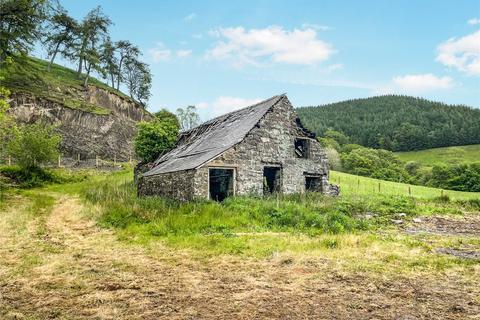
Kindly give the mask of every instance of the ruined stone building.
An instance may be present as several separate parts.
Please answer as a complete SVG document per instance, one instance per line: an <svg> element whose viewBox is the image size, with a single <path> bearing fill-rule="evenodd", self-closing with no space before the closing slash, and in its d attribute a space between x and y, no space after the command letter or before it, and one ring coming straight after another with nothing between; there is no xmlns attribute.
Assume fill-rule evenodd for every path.
<svg viewBox="0 0 480 320"><path fill-rule="evenodd" d="M174 149L159 157L154 163L151 169L141 176L138 183L138 195L159 195L182 200L188 200L196 198L208 198L220 201L229 196L236 195L259 195L280 192L286 194L316 191L331 194L338 194L338 188L328 183L328 164L325 152L315 138L314 134L303 127L296 113L286 95L279 95L251 106L220 116L181 134Z"/></svg>

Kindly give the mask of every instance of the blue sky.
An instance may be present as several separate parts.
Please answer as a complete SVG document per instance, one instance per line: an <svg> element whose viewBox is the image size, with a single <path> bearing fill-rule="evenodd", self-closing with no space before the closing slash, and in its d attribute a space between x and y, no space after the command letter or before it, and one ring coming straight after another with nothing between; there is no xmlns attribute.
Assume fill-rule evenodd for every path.
<svg viewBox="0 0 480 320"><path fill-rule="evenodd" d="M152 97L149 103L149 111L156 111L163 107L173 111L178 107L197 105L202 118L206 119L280 93L287 93L294 106L315 105L388 93L408 94L448 103L480 107L480 1L469 0L395 1L220 1L136 1L62 0L62 4L75 18L80 19L93 7L101 4L106 14L115 22L110 31L113 40L127 39L141 47L143 61L150 64L153 75Z"/></svg>

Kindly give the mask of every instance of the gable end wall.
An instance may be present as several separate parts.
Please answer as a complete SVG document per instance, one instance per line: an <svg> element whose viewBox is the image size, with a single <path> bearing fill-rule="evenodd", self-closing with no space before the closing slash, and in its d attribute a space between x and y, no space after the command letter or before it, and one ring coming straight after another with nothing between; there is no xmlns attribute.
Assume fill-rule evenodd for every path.
<svg viewBox="0 0 480 320"><path fill-rule="evenodd" d="M263 194L263 167L270 165L282 167L282 192L287 194L305 192L305 172L322 177L322 191L327 191L329 187L328 182L328 164L325 152L317 141L306 136L302 129L298 127L296 123L297 115L288 99L284 98L271 109L262 119L256 127L252 129L242 142L238 144L196 170L194 177L193 188L196 197L208 198L208 167L227 167L236 169L236 195L243 195L253 194L258 195ZM297 158L294 153L294 141L295 137L303 137L310 140L309 151L309 159Z"/></svg>

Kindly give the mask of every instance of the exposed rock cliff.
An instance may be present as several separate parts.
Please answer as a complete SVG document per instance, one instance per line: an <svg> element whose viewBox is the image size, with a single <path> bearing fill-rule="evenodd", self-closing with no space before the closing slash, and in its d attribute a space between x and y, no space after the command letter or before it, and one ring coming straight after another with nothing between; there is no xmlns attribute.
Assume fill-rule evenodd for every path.
<svg viewBox="0 0 480 320"><path fill-rule="evenodd" d="M56 126L63 138L61 149L64 154L72 156L79 154L83 157L94 157L98 155L105 159L113 159L114 155L118 160L128 160L133 154L133 141L136 131L136 122L150 117L141 106L127 99L95 86L89 86L88 90L74 93L83 95L83 100L88 104L96 106L96 111L85 111L80 108L74 108L60 102L39 97L31 93L13 92L10 103L11 107L10 111L19 122L30 123L38 121L45 121Z"/></svg>

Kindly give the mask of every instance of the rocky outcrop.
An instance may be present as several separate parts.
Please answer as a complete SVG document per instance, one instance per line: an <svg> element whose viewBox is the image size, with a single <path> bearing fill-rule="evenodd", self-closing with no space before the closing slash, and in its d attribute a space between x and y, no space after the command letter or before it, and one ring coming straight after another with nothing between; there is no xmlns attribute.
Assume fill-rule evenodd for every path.
<svg viewBox="0 0 480 320"><path fill-rule="evenodd" d="M92 112L84 111L26 93L14 92L11 97L10 106L10 112L20 123L30 123L41 121L55 125L57 130L62 136L61 151L66 155L75 156L79 154L83 158L93 158L97 155L104 159L110 159L127 160L133 156L133 140L136 133L136 122L146 120L151 117L141 106L125 98L91 85L86 91L82 92L84 101L92 105L98 106L102 112Z"/></svg>

